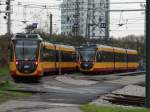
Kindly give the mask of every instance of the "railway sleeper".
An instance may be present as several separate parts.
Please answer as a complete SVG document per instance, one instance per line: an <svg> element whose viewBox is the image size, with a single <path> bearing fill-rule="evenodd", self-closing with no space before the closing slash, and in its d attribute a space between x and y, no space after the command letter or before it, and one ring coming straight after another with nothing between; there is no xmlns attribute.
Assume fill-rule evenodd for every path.
<svg viewBox="0 0 150 112"><path fill-rule="evenodd" d="M145 97L143 96L138 96L130 95L120 94L114 93L111 95L120 96L121 96L129 98L134 98L141 99L145 99Z"/></svg>
<svg viewBox="0 0 150 112"><path fill-rule="evenodd" d="M137 101L144 102L145 101L144 97L143 99L141 98L131 97L133 98L129 97L131 98L122 96L121 97L119 96L120 97L116 96L108 96L109 98L118 99L126 100L133 101Z"/></svg>
<svg viewBox="0 0 150 112"><path fill-rule="evenodd" d="M112 104L125 105L130 106L128 105L137 106L144 106L144 103L146 102L141 101L143 102L139 101L141 102L137 101L131 101L127 99L115 99L105 98L102 100L105 100L111 102Z"/></svg>

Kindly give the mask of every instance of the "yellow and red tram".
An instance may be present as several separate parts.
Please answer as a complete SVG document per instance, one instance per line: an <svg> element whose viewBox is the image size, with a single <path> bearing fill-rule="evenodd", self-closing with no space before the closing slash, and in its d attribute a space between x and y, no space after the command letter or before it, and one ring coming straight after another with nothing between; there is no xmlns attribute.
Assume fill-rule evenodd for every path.
<svg viewBox="0 0 150 112"><path fill-rule="evenodd" d="M138 54L136 50L124 49L110 46L100 45L84 45L80 47L80 48L76 50L75 47L66 45L54 44L48 42L44 42L40 36L41 35L35 34L24 34L20 33L22 34L17 34L11 39L10 60L10 73L12 77L13 77L15 81L23 77L33 78L38 80L45 73L55 73L59 74L63 73L74 72L78 69L82 72L91 73L118 72L135 71L137 70L139 65L138 62Z"/></svg>
<svg viewBox="0 0 150 112"><path fill-rule="evenodd" d="M38 80L44 73L58 72L60 73L76 71L77 67L76 52L75 48L73 46L54 44L46 42L43 42L42 38L37 34L24 34L20 33L22 34L17 34L12 38L10 50L11 51L10 56L10 62L9 67L11 76L13 77L15 81L23 77L33 78Z"/></svg>
<svg viewBox="0 0 150 112"><path fill-rule="evenodd" d="M81 72L89 73L96 72L94 73L115 72L122 72L131 71L135 71L137 70L139 66L138 61L138 54L136 50L125 49L114 47L102 45L83 45L78 49L79 55L79 59L78 66Z"/></svg>
<svg viewBox="0 0 150 112"><path fill-rule="evenodd" d="M41 62L42 60L42 65L43 71L48 72L56 72L60 74L62 73L71 72L75 72L77 68L77 60L76 56L77 54L75 48L72 46L65 45L53 44L45 42L42 43L43 49L42 54L41 52L42 57Z"/></svg>

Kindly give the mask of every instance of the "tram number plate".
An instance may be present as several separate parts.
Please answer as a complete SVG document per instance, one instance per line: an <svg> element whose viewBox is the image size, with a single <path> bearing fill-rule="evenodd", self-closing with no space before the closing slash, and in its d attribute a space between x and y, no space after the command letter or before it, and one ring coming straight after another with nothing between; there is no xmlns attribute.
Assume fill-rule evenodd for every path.
<svg viewBox="0 0 150 112"><path fill-rule="evenodd" d="M24 69L27 69L31 67L27 65L26 65L25 64Z"/></svg>
<svg viewBox="0 0 150 112"><path fill-rule="evenodd" d="M88 64L85 64L85 67L88 67Z"/></svg>

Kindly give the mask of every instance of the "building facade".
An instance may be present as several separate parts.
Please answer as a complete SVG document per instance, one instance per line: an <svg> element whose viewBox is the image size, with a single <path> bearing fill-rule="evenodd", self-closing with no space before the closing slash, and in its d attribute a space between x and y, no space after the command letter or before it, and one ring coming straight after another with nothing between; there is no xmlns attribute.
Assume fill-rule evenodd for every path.
<svg viewBox="0 0 150 112"><path fill-rule="evenodd" d="M61 31L62 35L79 36L81 36L89 38L96 38L105 37L109 37L109 0L63 0L61 7Z"/></svg>

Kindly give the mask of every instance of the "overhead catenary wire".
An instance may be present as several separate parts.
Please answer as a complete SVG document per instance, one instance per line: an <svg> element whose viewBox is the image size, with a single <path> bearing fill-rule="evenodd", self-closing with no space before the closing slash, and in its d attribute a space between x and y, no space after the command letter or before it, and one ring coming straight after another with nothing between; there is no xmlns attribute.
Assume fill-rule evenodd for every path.
<svg viewBox="0 0 150 112"><path fill-rule="evenodd" d="M16 3L18 4L14 4L14 6L27 6L29 8L42 8L55 9L61 9L59 8L64 9L66 9L62 7L66 7L62 5L64 4L54 5L47 5L46 3L44 4L38 4L32 3L28 4L24 4L21 2ZM110 5L113 4L142 4L140 3L144 4L147 2L111 2ZM85 4L83 5L88 5L88 2L84 3L86 2L82 3L84 2L79 2L79 5ZM95 4L100 4L98 3L92 3ZM68 3L68 5L72 5L70 4Z"/></svg>
<svg viewBox="0 0 150 112"><path fill-rule="evenodd" d="M69 9L64 7L64 8L60 7L62 6L60 4L54 5L47 5L46 3L42 3L38 2L40 3L36 2L38 3L31 2L27 2L25 5L25 1L24 3L23 1L21 5L16 4L16 3L14 0L15 4L13 4L14 8L16 6L22 7L26 6L27 8L44 9L56 10L60 10L61 8L63 9L68 9L67 10ZM126 9L121 10L119 9L113 9L109 10L110 12L111 13L118 13L119 12L120 14L121 11L128 12L142 12L146 10L144 9L130 9L132 10ZM141 1L139 2L110 2L110 5L128 4L130 5L131 3L131 5L134 4L145 4L146 2ZM71 10L76 10L73 8L71 8ZM83 9L83 11L88 11L85 9ZM87 4L86 2L85 5ZM80 1L79 3L81 3ZM130 19L129 20L130 22Z"/></svg>

